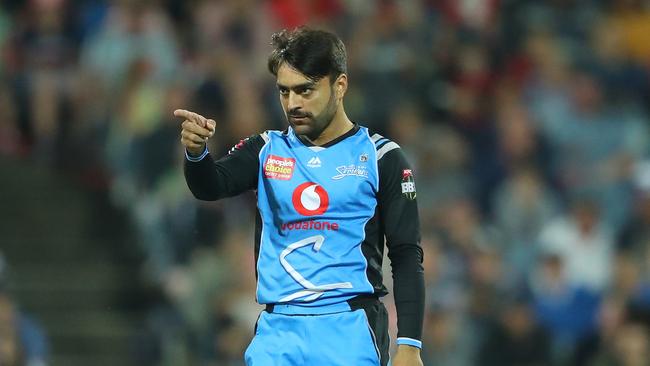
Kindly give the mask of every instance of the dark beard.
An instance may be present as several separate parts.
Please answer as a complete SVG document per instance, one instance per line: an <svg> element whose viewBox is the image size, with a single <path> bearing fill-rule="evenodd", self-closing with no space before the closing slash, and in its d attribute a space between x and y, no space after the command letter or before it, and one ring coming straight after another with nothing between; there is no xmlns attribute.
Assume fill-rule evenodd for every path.
<svg viewBox="0 0 650 366"><path fill-rule="evenodd" d="M331 123L336 113L336 99L333 90L332 91L330 97L326 106L324 110L318 115L312 118L314 130L310 133L305 135L309 140L313 141L317 139L322 133Z"/></svg>

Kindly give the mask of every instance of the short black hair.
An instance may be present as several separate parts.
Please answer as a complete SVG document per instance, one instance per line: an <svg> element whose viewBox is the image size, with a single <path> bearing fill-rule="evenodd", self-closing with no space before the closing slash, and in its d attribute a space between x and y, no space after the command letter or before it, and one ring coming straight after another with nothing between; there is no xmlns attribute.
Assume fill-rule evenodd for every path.
<svg viewBox="0 0 650 366"><path fill-rule="evenodd" d="M275 77L282 63L286 63L313 81L317 81L326 76L331 76L331 83L340 75L347 72L347 56L344 44L339 37L332 33L321 30L316 30L305 27L300 27L291 31L283 30L273 34L271 43L274 48L268 59L268 69Z"/></svg>

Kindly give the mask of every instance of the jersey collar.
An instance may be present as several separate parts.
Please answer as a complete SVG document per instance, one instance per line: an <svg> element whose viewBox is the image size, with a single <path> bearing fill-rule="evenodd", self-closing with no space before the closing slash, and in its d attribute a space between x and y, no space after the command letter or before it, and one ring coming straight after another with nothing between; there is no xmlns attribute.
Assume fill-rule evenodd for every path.
<svg viewBox="0 0 650 366"><path fill-rule="evenodd" d="M353 127L345 133L330 141L325 144L321 145L316 145L307 139L303 137L296 134L290 126L289 129L290 133L294 134L300 142L304 145L308 147L315 147L326 148L332 146L345 139L356 134L359 131L360 127L358 124L353 122Z"/></svg>

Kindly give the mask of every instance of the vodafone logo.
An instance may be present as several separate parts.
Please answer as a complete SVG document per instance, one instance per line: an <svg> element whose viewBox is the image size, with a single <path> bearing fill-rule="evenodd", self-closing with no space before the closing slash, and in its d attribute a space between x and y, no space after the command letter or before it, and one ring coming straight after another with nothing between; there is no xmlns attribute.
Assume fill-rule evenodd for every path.
<svg viewBox="0 0 650 366"><path fill-rule="evenodd" d="M329 203L329 198L327 193L321 186L316 183L311 182L307 182L298 186L294 191L292 197L292 203L297 212L304 216L308 216L321 215L327 211Z"/></svg>

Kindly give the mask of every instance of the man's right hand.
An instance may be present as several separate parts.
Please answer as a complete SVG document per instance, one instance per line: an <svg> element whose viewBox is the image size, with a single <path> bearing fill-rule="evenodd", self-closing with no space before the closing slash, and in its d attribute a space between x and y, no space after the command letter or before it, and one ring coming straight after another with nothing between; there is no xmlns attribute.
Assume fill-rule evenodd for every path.
<svg viewBox="0 0 650 366"><path fill-rule="evenodd" d="M197 156L203 153L208 139L214 134L216 123L214 120L206 118L196 113L181 109L174 110L174 116L183 118L181 136L181 142L190 155Z"/></svg>

